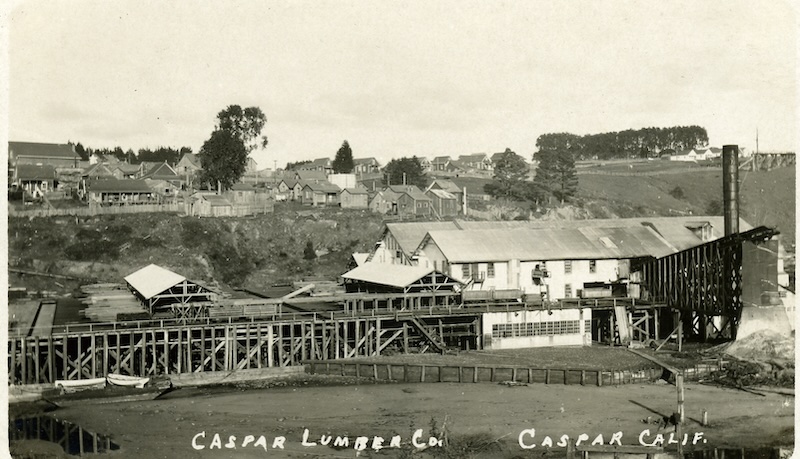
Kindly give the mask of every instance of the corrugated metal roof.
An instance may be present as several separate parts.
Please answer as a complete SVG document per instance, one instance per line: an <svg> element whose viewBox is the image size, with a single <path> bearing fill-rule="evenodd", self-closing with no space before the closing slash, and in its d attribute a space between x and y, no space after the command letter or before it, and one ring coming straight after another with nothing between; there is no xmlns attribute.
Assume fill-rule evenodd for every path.
<svg viewBox="0 0 800 459"><path fill-rule="evenodd" d="M414 252L422 240L429 231L436 230L451 230L458 229L453 222L448 221L446 222L421 222L389 223L386 224L387 231L391 233L399 245L403 252L409 255Z"/></svg>
<svg viewBox="0 0 800 459"><path fill-rule="evenodd" d="M682 250L702 244L704 241L686 226L700 226L707 222L711 227L711 239L717 239L724 236L724 219L720 216L687 216L685 217L648 217L617 219L551 220L507 221L473 221L459 220L455 222L421 222L391 223L386 225L387 229L392 233L404 252L410 255L417 248L427 232L437 230L522 228L579 228L602 227L641 227L648 226L652 228L678 250ZM747 231L753 227L745 221L740 219L740 231Z"/></svg>
<svg viewBox="0 0 800 459"><path fill-rule="evenodd" d="M151 264L125 277L125 281L133 288L145 299L149 299L185 280L187 278L155 264Z"/></svg>
<svg viewBox="0 0 800 459"><path fill-rule="evenodd" d="M549 229L513 228L478 230L430 231L429 236L450 263L519 260L538 261L572 259L623 259L650 256L657 257L673 253L677 250L649 228L640 227L607 228L593 227L591 228L569 228ZM601 238L611 243L604 243Z"/></svg>
<svg viewBox="0 0 800 459"><path fill-rule="evenodd" d="M406 287L423 277L431 273L434 269L417 266L412 266L396 264L369 262L363 264L344 274L340 277L347 279L401 288Z"/></svg>

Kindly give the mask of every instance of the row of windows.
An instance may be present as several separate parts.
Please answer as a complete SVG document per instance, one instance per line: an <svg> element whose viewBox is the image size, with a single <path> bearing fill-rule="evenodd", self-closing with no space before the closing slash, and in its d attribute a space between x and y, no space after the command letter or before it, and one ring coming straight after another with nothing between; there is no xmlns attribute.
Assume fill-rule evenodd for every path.
<svg viewBox="0 0 800 459"><path fill-rule="evenodd" d="M487 267L486 271L479 271L479 266L477 263L469 264L462 264L462 278L466 279L469 278L473 278L477 280L481 280L485 278L495 278L495 271L494 262L489 262L491 263L487 263Z"/></svg>
<svg viewBox="0 0 800 459"><path fill-rule="evenodd" d="M564 274L568 274L572 273L572 260L564 260ZM597 260L589 260L589 273L597 273ZM542 266L536 265L540 268L546 270L546 262L541 265Z"/></svg>
<svg viewBox="0 0 800 459"><path fill-rule="evenodd" d="M492 329L493 337L500 338L525 337L534 336L572 334L576 334L580 333L580 320L565 320L563 321L533 322L505 324L494 324Z"/></svg>

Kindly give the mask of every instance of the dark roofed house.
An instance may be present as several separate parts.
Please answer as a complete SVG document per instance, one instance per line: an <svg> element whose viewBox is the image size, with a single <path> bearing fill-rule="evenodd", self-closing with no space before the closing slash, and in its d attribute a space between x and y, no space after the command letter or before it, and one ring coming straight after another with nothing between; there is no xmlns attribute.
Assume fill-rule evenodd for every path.
<svg viewBox="0 0 800 459"><path fill-rule="evenodd" d="M431 162L431 171L447 171L449 165L452 160L449 156L436 156Z"/></svg>
<svg viewBox="0 0 800 459"><path fill-rule="evenodd" d="M23 164L18 166L14 169L15 173L13 183L25 191L36 197L40 197L47 192L55 189L57 182L57 175L54 167L48 165L40 166Z"/></svg>
<svg viewBox="0 0 800 459"><path fill-rule="evenodd" d="M120 163L110 167L115 176L119 178L127 178L134 179L139 169L139 165L124 163Z"/></svg>
<svg viewBox="0 0 800 459"><path fill-rule="evenodd" d="M305 183L302 189L301 202L308 205L338 205L338 196L340 191L339 187L328 182L323 182L319 183L315 182Z"/></svg>
<svg viewBox="0 0 800 459"><path fill-rule="evenodd" d="M177 173L170 165L165 162L152 166L142 178L148 178L154 180L163 180L179 186L181 181L181 177Z"/></svg>
<svg viewBox="0 0 800 459"><path fill-rule="evenodd" d="M99 162L94 164L83 170L82 177L86 180L115 178L119 179L124 177L118 172L116 175L114 171L108 164L101 162Z"/></svg>
<svg viewBox="0 0 800 459"><path fill-rule="evenodd" d="M339 198L340 206L343 208L360 208L365 209L369 207L369 194L367 190L362 188L345 188L340 193Z"/></svg>
<svg viewBox="0 0 800 459"><path fill-rule="evenodd" d="M86 187L87 200L92 204L132 204L155 203L154 195L153 191L144 180L118 179L106 179L87 182Z"/></svg>
<svg viewBox="0 0 800 459"><path fill-rule="evenodd" d="M65 144L35 143L31 142L8 142L9 163L14 167L20 165L31 165L75 168L79 167L81 157L76 153L73 145Z"/></svg>

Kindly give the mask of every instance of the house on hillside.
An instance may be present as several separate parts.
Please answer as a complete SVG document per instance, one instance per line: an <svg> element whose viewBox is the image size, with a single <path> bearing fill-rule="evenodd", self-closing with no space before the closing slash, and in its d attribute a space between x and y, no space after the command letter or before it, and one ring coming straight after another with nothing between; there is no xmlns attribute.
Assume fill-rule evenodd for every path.
<svg viewBox="0 0 800 459"><path fill-rule="evenodd" d="M449 156L436 156L431 162L431 171L436 172L444 171L448 171L452 160Z"/></svg>
<svg viewBox="0 0 800 459"><path fill-rule="evenodd" d="M73 145L67 144L57 144L8 141L8 159L11 167L16 167L20 165L50 166L53 167L76 168L80 167L81 156L76 153Z"/></svg>
<svg viewBox="0 0 800 459"><path fill-rule="evenodd" d="M365 209L369 207L369 198L367 190L362 188L346 188L341 190L339 197L339 203L342 208L356 208Z"/></svg>
<svg viewBox="0 0 800 459"><path fill-rule="evenodd" d="M426 193L431 190L441 190L449 193L453 195L457 198L457 204L459 209L461 209L463 205L463 196L464 198L463 190L457 185L453 181L444 179L435 179L426 189Z"/></svg>
<svg viewBox="0 0 800 459"><path fill-rule="evenodd" d="M124 163L120 162L120 163L113 165L109 167L115 177L123 179L134 179L139 169L139 165Z"/></svg>
<svg viewBox="0 0 800 459"><path fill-rule="evenodd" d="M322 206L330 206L337 205L340 188L327 182L320 183L312 182L304 185L302 189L301 201L303 205Z"/></svg>
<svg viewBox="0 0 800 459"><path fill-rule="evenodd" d="M460 212L459 199L456 195L440 189L430 189L425 193L431 200L431 206L434 214L440 217L447 217L456 216Z"/></svg>
<svg viewBox="0 0 800 459"><path fill-rule="evenodd" d="M362 158L354 159L354 168L353 173L358 175L359 174L368 174L375 173L380 171L380 164L375 158L371 157L369 158Z"/></svg>
<svg viewBox="0 0 800 459"><path fill-rule="evenodd" d="M296 171L313 171L320 172L326 175L332 173L333 173L332 162L329 158L319 158L314 160L309 163L303 164L296 167Z"/></svg>
<svg viewBox="0 0 800 459"><path fill-rule="evenodd" d="M158 202L154 192L144 180L114 179L105 179L86 182L84 191L88 202L92 204L110 205L115 204L145 204Z"/></svg>
<svg viewBox="0 0 800 459"><path fill-rule="evenodd" d="M460 155L458 161L464 166L469 169L473 169L483 171L491 171L493 167L491 158L485 153L475 153L477 154Z"/></svg>
<svg viewBox="0 0 800 459"><path fill-rule="evenodd" d="M309 183L317 183L328 182L327 176L329 175L325 172L316 170L297 170L294 176L295 180L304 182Z"/></svg>
<svg viewBox="0 0 800 459"><path fill-rule="evenodd" d="M112 167L103 162L98 162L83 170L82 175L83 180L92 180L112 178L122 179L123 177L116 167L112 168Z"/></svg>
<svg viewBox="0 0 800 459"><path fill-rule="evenodd" d="M411 185L392 185L387 188L397 194L397 215L404 215L427 216L432 214L431 199L422 192L418 187Z"/></svg>
<svg viewBox="0 0 800 459"><path fill-rule="evenodd" d="M424 173L429 173L432 169L432 164L430 160L426 157L417 157L417 158L422 169Z"/></svg>
<svg viewBox="0 0 800 459"><path fill-rule="evenodd" d="M388 189L386 189L375 193L369 201L369 207L371 211L383 214L391 214L393 215L397 213L397 199L399 195Z"/></svg>
<svg viewBox="0 0 800 459"><path fill-rule="evenodd" d="M182 178L187 185L187 186L191 186L195 181L202 168L200 157L197 154L187 153L184 154L176 165L174 169Z"/></svg>
<svg viewBox="0 0 800 459"><path fill-rule="evenodd" d="M250 184L242 183L235 183L227 190L223 194L229 201L235 204L254 203L256 202L256 188Z"/></svg>
<svg viewBox="0 0 800 459"><path fill-rule="evenodd" d="M14 173L11 183L36 198L42 197L46 193L56 189L58 182L56 171L53 166L45 165L40 166L34 165L22 164L13 169Z"/></svg>

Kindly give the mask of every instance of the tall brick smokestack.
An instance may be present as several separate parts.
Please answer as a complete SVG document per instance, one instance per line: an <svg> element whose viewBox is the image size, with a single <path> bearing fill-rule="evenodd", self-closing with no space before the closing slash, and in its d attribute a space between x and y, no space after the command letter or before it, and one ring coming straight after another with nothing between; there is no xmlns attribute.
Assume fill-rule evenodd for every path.
<svg viewBox="0 0 800 459"><path fill-rule="evenodd" d="M739 232L739 195L738 172L738 156L739 152L738 145L724 145L722 153L723 167L723 184L724 230L726 236Z"/></svg>

